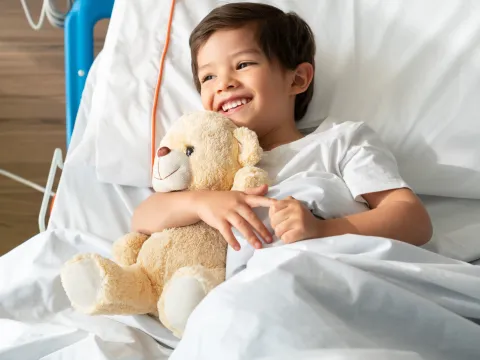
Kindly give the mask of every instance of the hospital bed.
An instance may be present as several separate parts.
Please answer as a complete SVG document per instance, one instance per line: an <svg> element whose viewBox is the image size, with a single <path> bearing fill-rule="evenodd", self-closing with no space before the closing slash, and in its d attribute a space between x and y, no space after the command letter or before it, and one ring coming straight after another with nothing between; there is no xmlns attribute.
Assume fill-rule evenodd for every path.
<svg viewBox="0 0 480 360"><path fill-rule="evenodd" d="M119 61L123 50L135 41L121 26L139 31L137 36L154 30L139 25L138 19L160 23L168 17L171 3L158 4L157 8L124 0L116 0L104 50L97 58L78 59L84 44L90 47L91 43L74 40L89 35L98 14L89 19L88 1L78 0L72 18L66 29L67 106L70 118L67 127L69 147L48 228L0 259L0 359L165 359L169 357L179 359L290 359L294 358L357 359L474 359L479 350L480 329L473 321L480 319L480 268L466 264L480 258L478 235L480 230L480 197L452 197L458 189L453 189L447 196L421 195L434 222L435 237L425 250L388 240L366 237L360 242L354 237L330 238L321 243L307 242L273 249L255 255L248 269L224 284L193 313L184 341L180 343L153 318L146 316L88 317L72 310L62 289L58 275L60 267L68 259L79 252L96 252L109 257L112 241L127 232L133 209L151 193L145 176L116 179L109 172L110 161L116 167L122 159L101 159L107 149L115 153L118 145L99 131L111 125L101 107L117 96L124 100L119 88L132 77L154 79L146 86L132 89L148 100L146 105L136 97L131 98L133 111L141 118L150 111L147 103L159 69L136 57L139 66L127 74ZM167 59L160 113L162 118L175 118L176 107L168 108L172 77L176 76L185 101L193 107L198 104L184 80L189 74L173 74L173 63L184 66L180 58ZM139 174L144 174L149 150L145 148L139 156L140 165L134 164L125 141L130 135L145 139L145 132L126 133L123 113L132 109L110 107L110 117L116 119L119 143L125 152L123 160ZM335 14L350 14L352 21L375 12L375 5L368 1L362 6L349 1L325 2L322 11L331 13L331 22L325 22L325 31L334 26ZM392 38L395 32L387 27L402 17L402 12L387 6L380 11L391 21L377 26ZM329 67L330 79L325 74L325 82L335 85L337 91L344 92L350 84L337 73L339 69ZM193 16L187 9L194 1L184 0L176 5L178 23L183 24ZM165 27L158 26L156 56L160 56ZM206 1L198 7L195 19L214 5L217 1ZM346 116L335 105L336 99L330 98L329 110L338 117ZM445 19L437 21L435 31L452 25ZM341 51L348 42L336 38L331 40ZM279 6L296 7L291 1L272 1ZM174 38L189 32L173 26ZM318 42L328 48L327 35ZM121 178L126 169L118 168L117 176ZM171 50L184 50L173 43ZM326 95L328 89L320 87L319 92ZM77 33L86 24L86 33ZM145 73L134 72L143 67ZM173 347L178 351L171 357Z"/></svg>

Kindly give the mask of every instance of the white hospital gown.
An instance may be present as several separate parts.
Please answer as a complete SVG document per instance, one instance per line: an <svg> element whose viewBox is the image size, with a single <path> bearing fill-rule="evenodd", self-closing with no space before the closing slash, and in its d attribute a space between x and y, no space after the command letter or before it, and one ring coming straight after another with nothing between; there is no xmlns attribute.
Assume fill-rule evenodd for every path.
<svg viewBox="0 0 480 360"><path fill-rule="evenodd" d="M395 158L371 128L361 122L347 122L328 125L324 123L317 130L301 139L266 152L258 166L266 170L273 182L266 196L282 200L290 195L302 202L316 215L325 219L342 217L368 210L368 208L361 195L398 188L409 187L400 176ZM227 278L244 269L254 250L240 233L233 229L235 235L241 246L241 250L237 252L229 247L227 255ZM272 230L268 218L268 209L253 209L270 231ZM282 245L282 241L275 237L272 245L264 244L264 247Z"/></svg>

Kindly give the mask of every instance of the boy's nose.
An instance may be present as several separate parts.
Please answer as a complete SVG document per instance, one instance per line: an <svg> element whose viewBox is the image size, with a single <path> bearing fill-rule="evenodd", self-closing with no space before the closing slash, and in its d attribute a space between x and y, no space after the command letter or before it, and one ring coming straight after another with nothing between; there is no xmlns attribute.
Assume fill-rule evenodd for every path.
<svg viewBox="0 0 480 360"><path fill-rule="evenodd" d="M220 80L219 88L218 86L217 93L221 93L223 91L235 89L237 86L238 88L238 81L237 81L234 79L229 79L221 81Z"/></svg>
<svg viewBox="0 0 480 360"><path fill-rule="evenodd" d="M162 147L158 149L157 154L158 157L162 157L167 155L169 154L171 150L167 147Z"/></svg>

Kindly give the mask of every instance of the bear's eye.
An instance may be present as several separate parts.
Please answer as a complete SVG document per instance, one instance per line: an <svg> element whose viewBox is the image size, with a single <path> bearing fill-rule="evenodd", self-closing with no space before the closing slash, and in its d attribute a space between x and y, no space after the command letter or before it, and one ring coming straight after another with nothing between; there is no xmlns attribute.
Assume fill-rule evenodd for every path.
<svg viewBox="0 0 480 360"><path fill-rule="evenodd" d="M194 147L192 146L187 146L185 152L188 157L189 157L193 154L194 150Z"/></svg>

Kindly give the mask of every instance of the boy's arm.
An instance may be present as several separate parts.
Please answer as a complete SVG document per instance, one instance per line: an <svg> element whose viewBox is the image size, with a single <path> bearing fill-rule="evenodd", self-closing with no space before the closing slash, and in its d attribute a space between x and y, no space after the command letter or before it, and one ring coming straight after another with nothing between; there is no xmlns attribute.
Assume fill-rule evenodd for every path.
<svg viewBox="0 0 480 360"><path fill-rule="evenodd" d="M132 231L143 233L149 235L155 232L159 232L165 229L180 226L186 226L198 222L200 219L196 210L192 205L194 192L173 192L171 193L154 193L137 207L134 212L132 219L131 227Z"/></svg>
<svg viewBox="0 0 480 360"><path fill-rule="evenodd" d="M271 208L270 215L275 234L288 244L300 240L348 234L354 234L384 237L402 241L419 246L428 242L432 235L432 225L428 214L423 205L413 192L408 189L395 189L376 193L366 194L362 197L369 203L371 210L342 218L323 220L315 218L303 204L292 198L280 201Z"/></svg>
<svg viewBox="0 0 480 360"><path fill-rule="evenodd" d="M253 247L260 248L261 244L254 231L266 242L271 242L272 238L266 227L257 217L251 208L258 207L270 207L275 201L264 196L268 189L266 185L257 188L248 189L244 192L234 191L189 191L166 193L157 193L153 194L136 208L133 215L131 227L133 231L149 234L170 228L190 225L202 220L219 231L225 239L233 248L239 251L240 247L232 232L232 227L236 228Z"/></svg>
<svg viewBox="0 0 480 360"><path fill-rule="evenodd" d="M352 195L356 200L360 195L369 205L371 210L366 212L346 217L342 219L328 220L323 224L319 224L319 229L325 236L350 233L390 238L410 243L416 245L424 245L432 236L432 227L429 216L421 202L401 177L396 160L393 154L372 129L363 123L353 125L345 131L345 141L350 140L345 154L339 164L339 174L347 185Z"/></svg>
<svg viewBox="0 0 480 360"><path fill-rule="evenodd" d="M384 237L402 241L419 246L423 245L430 240L433 232L431 221L429 215L421 202L415 194L409 189L395 189L376 193L364 194L363 197L370 206L371 210L342 218L327 220L317 223L317 230L321 237L339 235L348 233Z"/></svg>

